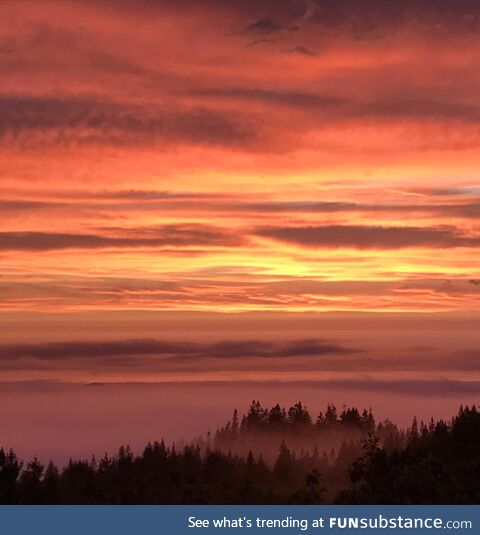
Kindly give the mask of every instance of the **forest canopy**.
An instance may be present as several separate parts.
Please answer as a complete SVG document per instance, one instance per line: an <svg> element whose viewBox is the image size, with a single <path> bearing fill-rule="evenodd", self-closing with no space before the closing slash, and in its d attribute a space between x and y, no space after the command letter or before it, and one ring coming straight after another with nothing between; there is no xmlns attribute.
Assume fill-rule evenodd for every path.
<svg viewBox="0 0 480 535"><path fill-rule="evenodd" d="M245 414L240 417L236 409L231 419L215 432L183 444L166 445L164 441L148 443L141 454L134 454L129 446L121 446L116 455L80 460L71 459L64 467L57 467L51 460L45 467L36 456L29 462L21 461L13 450L0 449L0 504L297 504L333 503L350 504L468 504L480 502L480 412L476 406L461 407L456 415L448 421L413 422L407 429L400 429L388 420L377 423L371 410L344 407L340 412L332 403L314 419L301 401L286 410L278 404L268 409L254 400Z"/></svg>

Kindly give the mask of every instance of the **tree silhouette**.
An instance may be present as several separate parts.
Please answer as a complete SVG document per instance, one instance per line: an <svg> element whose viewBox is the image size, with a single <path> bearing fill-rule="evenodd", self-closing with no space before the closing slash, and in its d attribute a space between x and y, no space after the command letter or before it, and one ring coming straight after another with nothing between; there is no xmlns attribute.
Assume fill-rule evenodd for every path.
<svg viewBox="0 0 480 535"><path fill-rule="evenodd" d="M20 502L26 504L39 504L43 503L43 498L41 478L42 478L44 467L35 456L32 461L28 463L27 468L21 473L20 480Z"/></svg>
<svg viewBox="0 0 480 535"><path fill-rule="evenodd" d="M50 461L45 469L36 457L24 466L12 450L0 449L0 503L7 504L101 504L261 503L265 504L306 503L419 503L480 503L480 413L476 407L462 407L450 421L431 420L426 424L415 419L407 430L403 431L387 420L376 424L371 410L360 411L353 407L345 407L339 415L332 403L314 424L305 406L300 401L287 410L276 404L268 410L255 400L241 419L235 410L232 420L218 430L214 439L193 441L180 447L166 445L164 441L148 443L138 456L127 446L121 446L115 456L89 460L71 460L60 470Z"/></svg>
<svg viewBox="0 0 480 535"><path fill-rule="evenodd" d="M16 502L17 496L16 482L22 468L22 464L18 459L18 458L11 448L7 454L2 447L0 450L0 504L12 504Z"/></svg>

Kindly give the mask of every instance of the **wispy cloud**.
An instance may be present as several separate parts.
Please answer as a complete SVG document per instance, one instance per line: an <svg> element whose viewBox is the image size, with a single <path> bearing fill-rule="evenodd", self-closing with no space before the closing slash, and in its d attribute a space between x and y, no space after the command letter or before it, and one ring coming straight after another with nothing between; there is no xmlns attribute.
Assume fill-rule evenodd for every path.
<svg viewBox="0 0 480 535"><path fill-rule="evenodd" d="M4 95L0 96L0 137L7 143L15 142L25 149L45 145L62 145L87 144L138 146L157 142L172 143L227 145L242 145L255 142L255 134L245 120L238 116L235 118L211 109L201 108L177 109L155 105L147 107L127 103L80 97L48 97L32 95Z"/></svg>
<svg viewBox="0 0 480 535"><path fill-rule="evenodd" d="M26 358L50 361L57 361L75 359L149 355L168 356L175 359L189 358L194 359L210 358L223 359L238 359L251 357L266 358L284 358L306 356L338 355L351 353L355 351L329 341L308 339L289 342L275 343L266 341L248 340L225 341L212 343L170 342L159 340L133 340L82 342L65 342L41 344L21 344L0 346L0 358L4 361Z"/></svg>
<svg viewBox="0 0 480 535"><path fill-rule="evenodd" d="M361 249L395 249L409 247L478 247L480 243L480 237L470 237L461 235L455 228L390 227L350 225L328 225L320 226L264 228L257 230L257 235L306 247L321 247L328 248L351 247Z"/></svg>
<svg viewBox="0 0 480 535"><path fill-rule="evenodd" d="M217 228L204 225L168 225L143 229L107 229L124 235L122 236L113 236L98 234L50 233L42 232L0 232L0 250L35 251L76 248L81 249L116 248L161 247L170 246L186 247L191 246L235 246L242 243L242 237Z"/></svg>

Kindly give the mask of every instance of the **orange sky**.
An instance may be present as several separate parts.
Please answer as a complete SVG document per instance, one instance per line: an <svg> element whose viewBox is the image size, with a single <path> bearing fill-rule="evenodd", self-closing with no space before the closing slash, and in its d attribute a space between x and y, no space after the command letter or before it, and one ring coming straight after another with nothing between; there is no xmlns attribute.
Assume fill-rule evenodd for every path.
<svg viewBox="0 0 480 535"><path fill-rule="evenodd" d="M76 383L103 382L316 381L348 390L363 381L367 390L408 394L429 384L433 395L477 396L480 391L478 321L480 309L480 181L478 177L480 150L480 5L474 1L403 2L319 0L11 2L0 3L0 322L0 384L41 381Z"/></svg>

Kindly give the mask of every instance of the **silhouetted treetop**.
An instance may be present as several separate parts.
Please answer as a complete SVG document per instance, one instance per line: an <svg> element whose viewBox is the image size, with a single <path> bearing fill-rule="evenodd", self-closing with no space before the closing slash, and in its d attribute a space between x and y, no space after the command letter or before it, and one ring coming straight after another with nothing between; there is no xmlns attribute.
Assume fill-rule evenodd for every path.
<svg viewBox="0 0 480 535"><path fill-rule="evenodd" d="M415 419L405 432L387 420L376 424L371 410L344 407L339 414L333 403L313 422L307 409L300 401L287 409L277 404L270 408L262 407L259 401L254 401L241 419L235 409L232 420L218 430L214 439L198 440L179 447L166 445L163 440L148 443L140 455L136 455L129 446L121 446L114 456L106 455L99 460L71 460L60 470L51 460L46 467L35 457L25 465L12 450L0 449L0 504L127 504L278 503L437 503L480 503L480 413L476 406L463 406L451 420L419 422ZM273 453L262 450L268 443ZM233 447L224 449L225 442ZM264 459L267 453L272 461Z"/></svg>

